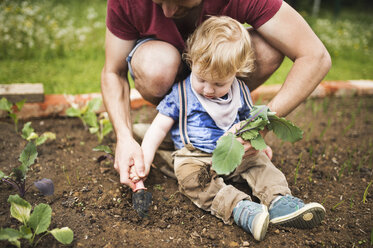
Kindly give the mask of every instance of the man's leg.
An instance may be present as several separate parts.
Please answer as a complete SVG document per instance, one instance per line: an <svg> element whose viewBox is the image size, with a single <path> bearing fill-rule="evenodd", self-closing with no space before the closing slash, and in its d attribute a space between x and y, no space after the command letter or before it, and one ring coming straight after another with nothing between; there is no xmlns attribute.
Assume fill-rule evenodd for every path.
<svg viewBox="0 0 373 248"><path fill-rule="evenodd" d="M140 45L133 54L131 61L131 65L135 80L135 86L144 99L154 104L157 104L172 86L178 73L181 62L181 55L175 47L168 43L156 40L150 40Z"/></svg>
<svg viewBox="0 0 373 248"><path fill-rule="evenodd" d="M284 57L278 50L274 48L268 43L265 40L259 33L252 29L249 29L249 33L251 37L252 45L255 52L255 70L253 74L252 74L250 78L242 78L248 86L251 92L252 91L264 83L279 67L283 61Z"/></svg>

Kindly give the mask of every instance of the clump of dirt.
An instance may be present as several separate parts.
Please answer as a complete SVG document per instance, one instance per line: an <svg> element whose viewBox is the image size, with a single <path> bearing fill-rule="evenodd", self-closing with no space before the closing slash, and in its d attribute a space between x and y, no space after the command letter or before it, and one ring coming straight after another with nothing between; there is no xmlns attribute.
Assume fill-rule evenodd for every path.
<svg viewBox="0 0 373 248"><path fill-rule="evenodd" d="M69 226L74 232L74 241L69 247L248 247L369 247L371 242L373 197L373 186L366 190L372 180L373 154L373 98L369 97L310 99L300 106L287 117L305 131L303 140L293 144L281 142L272 135L265 137L274 152L273 162L285 174L293 194L307 202L319 202L327 209L326 217L320 226L310 230L303 230L271 225L263 242L256 242L251 236L235 225L226 225L218 219L195 206L178 191L177 182L153 168L145 185L154 197L148 218L140 219L132 206L132 191L119 183L119 178L110 161L97 162L97 158L104 153L91 151L98 143L97 138L85 130L79 119L69 118L52 118L32 119L32 127L39 133L50 131L56 133L57 139L37 147L39 153L36 163L32 165L27 178L28 185L32 185L33 181L45 178L53 179L56 193L52 196L43 196L32 186L24 197L34 206L40 203L48 203L53 209L51 228ZM26 143L14 129L10 120L3 118L0 122L0 170L9 173L12 168L19 165L18 158ZM19 228L18 220L10 217L8 195L17 193L3 182L0 186L0 219L1 227ZM146 107L133 111L134 122L150 122L157 112L154 108ZM37 247L63 247L49 234L43 238ZM113 148L115 141L115 134L111 134L102 141ZM250 194L246 184L233 184L238 188ZM5 241L0 241L0 247L12 247ZM22 242L22 247L31 247L27 242Z"/></svg>

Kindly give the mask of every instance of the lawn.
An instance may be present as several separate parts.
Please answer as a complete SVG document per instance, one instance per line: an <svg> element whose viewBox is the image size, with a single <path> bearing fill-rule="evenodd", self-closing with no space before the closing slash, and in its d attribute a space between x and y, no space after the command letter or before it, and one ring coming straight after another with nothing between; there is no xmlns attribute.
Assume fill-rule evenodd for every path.
<svg viewBox="0 0 373 248"><path fill-rule="evenodd" d="M104 44L106 5L106 1L101 0L65 1L57 1L33 0L32 4L28 1L15 1L5 0L0 3L0 22L5 24L0 26L0 84L17 83L44 83L45 93L83 93L100 91L100 72L104 62ZM333 65L331 70L325 79L330 80L373 79L373 26L371 25L373 18L368 11L356 11L343 8L337 20L327 11L320 13L319 18L312 17L305 11L300 11L327 47L332 57ZM267 84L282 84L293 62L286 58L284 63L276 73L268 80Z"/></svg>

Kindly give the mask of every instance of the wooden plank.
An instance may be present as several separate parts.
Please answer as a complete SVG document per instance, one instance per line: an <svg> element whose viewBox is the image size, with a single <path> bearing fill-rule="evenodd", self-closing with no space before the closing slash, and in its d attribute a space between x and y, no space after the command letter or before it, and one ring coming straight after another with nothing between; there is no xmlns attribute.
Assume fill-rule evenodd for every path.
<svg viewBox="0 0 373 248"><path fill-rule="evenodd" d="M27 83L23 84L0 84L0 98L4 97L6 98L13 103L15 103L24 99L26 99L26 102L32 103L37 102L44 102L44 91L43 84L39 83L32 84L30 83Z"/></svg>

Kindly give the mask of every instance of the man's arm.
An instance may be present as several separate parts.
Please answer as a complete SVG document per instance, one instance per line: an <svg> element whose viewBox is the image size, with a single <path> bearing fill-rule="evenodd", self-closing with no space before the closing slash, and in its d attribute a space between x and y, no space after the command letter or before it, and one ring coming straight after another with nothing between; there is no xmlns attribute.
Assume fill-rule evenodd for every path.
<svg viewBox="0 0 373 248"><path fill-rule="evenodd" d="M146 132L141 146L144 154L144 162L146 170L148 171L154 159L155 154L159 146L164 139L174 123L174 121L171 117L158 113L148 130Z"/></svg>
<svg viewBox="0 0 373 248"><path fill-rule="evenodd" d="M132 126L130 114L130 87L127 78L128 67L125 60L135 43L135 41L128 41L119 39L107 29L106 31L105 52L106 56L105 63L101 76L101 87L104 104L114 128L116 134L117 140L115 155L115 160L114 167L120 175L120 182L134 189L134 184L129 178L129 171L130 165L134 164L139 175L145 176L142 151L139 145L134 139L132 135Z"/></svg>
<svg viewBox="0 0 373 248"><path fill-rule="evenodd" d="M293 110L303 101L308 97L325 76L331 67L331 58L325 47L303 18L292 8L284 1L279 11L267 22L260 27L257 30L264 38L270 44L292 60L294 63L283 84L279 92L268 104L269 108L280 116L285 116Z"/></svg>

